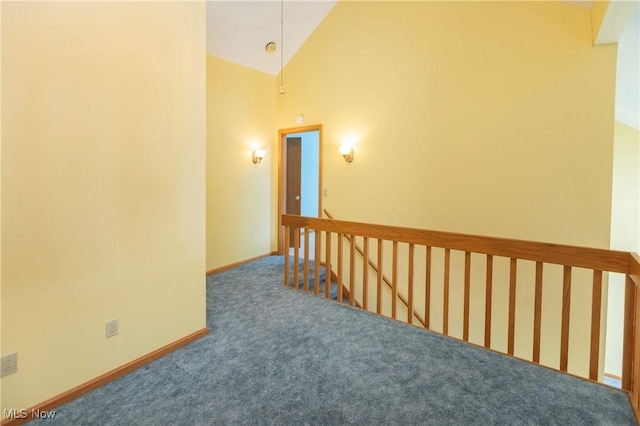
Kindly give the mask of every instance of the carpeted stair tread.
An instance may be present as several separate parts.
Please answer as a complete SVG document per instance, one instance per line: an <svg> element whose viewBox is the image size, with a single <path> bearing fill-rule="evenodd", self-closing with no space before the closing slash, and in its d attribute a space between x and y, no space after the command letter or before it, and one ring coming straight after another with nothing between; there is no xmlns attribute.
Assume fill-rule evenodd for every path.
<svg viewBox="0 0 640 426"><path fill-rule="evenodd" d="M321 265L319 268L319 291L318 289L319 296L324 298L326 282L326 275L327 271L325 266ZM314 293L315 283L314 261L309 261L309 293ZM300 290L304 290L304 262L300 260L298 268L298 287ZM336 301L338 298L338 287L337 282L332 280L330 283L330 299ZM291 286L293 286L294 279L293 262L293 258L291 257L289 280ZM350 303L348 298L344 297L342 303L349 305Z"/></svg>

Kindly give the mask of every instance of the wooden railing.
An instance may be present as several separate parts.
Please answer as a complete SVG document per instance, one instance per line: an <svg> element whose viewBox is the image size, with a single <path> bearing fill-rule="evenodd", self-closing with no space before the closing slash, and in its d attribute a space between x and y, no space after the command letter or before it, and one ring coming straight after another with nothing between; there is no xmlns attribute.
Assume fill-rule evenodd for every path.
<svg viewBox="0 0 640 426"><path fill-rule="evenodd" d="M552 368L597 381L601 370L603 319L602 292L610 274L625 275L624 335L622 353L622 388L628 392L637 415L640 404L640 342L636 344L636 336L640 335L640 302L640 290L640 257L635 253L380 225L284 215L281 222L285 228L286 253L293 250L293 260L285 256L284 286L310 291L310 282L320 283L320 269L325 266L327 277L335 275L339 302L348 291L350 304L383 315ZM493 302L501 288L509 297L503 321L499 321L501 305ZM588 367L583 372L569 366L575 359L586 359ZM471 289L484 292L482 303L471 297ZM588 331L570 333L584 324ZM293 247L287 247L292 232L295 237ZM326 284L323 297L330 298L330 289ZM384 277L383 270L391 269L391 279ZM552 342L556 328L560 330L557 342ZM588 321L582 321L575 315L588 315ZM319 287L316 283L312 292L319 297ZM312 257L310 239L312 230L314 237ZM505 342L502 349L497 343L502 337ZM530 291L531 298L517 295ZM555 319L553 309L557 304L559 311ZM391 259L384 256L391 247ZM484 317L483 321L472 321L472 310L474 319ZM385 291L384 280L391 288ZM355 243L357 238L362 242L362 247ZM506 273L500 274L503 263ZM300 264L300 249L304 252ZM437 289L441 297L436 300Z"/></svg>
<svg viewBox="0 0 640 426"><path fill-rule="evenodd" d="M626 277L624 319L623 373L622 378L622 388L630 393L631 402L637 418L640 422L640 338L640 292L637 287L640 287L640 257L635 253L630 253L629 265Z"/></svg>
<svg viewBox="0 0 640 426"><path fill-rule="evenodd" d="M354 245L356 253L361 256L362 261L367 262L368 265L377 276L379 281L380 288L383 284L393 291L393 285L390 279L385 276L379 269L377 264L370 258L368 251L368 244L365 244L366 249L362 249L354 240ZM397 292L397 297L404 306L404 307L408 309L409 303L406 297L401 292ZM420 314L414 310L413 315L421 325L428 328L427 324ZM324 214L331 220L335 219L331 213L327 209L323 209ZM376 308L376 313L380 314L381 306L378 302ZM351 243L352 239L348 234L345 237L347 241ZM380 257L377 262L382 265L382 260ZM367 309L365 299L365 304L364 309ZM382 251L377 250L381 255ZM356 299L356 304L360 304L357 301ZM365 286L364 290L367 290Z"/></svg>

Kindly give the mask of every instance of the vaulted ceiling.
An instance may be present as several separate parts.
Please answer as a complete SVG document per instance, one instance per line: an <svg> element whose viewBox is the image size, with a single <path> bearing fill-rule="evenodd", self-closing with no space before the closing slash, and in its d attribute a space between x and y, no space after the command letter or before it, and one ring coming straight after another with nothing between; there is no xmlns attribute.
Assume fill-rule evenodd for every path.
<svg viewBox="0 0 640 426"><path fill-rule="evenodd" d="M282 58L284 66L307 39L334 6L336 1L295 0L293 1L207 1L207 49L208 53L241 65L273 75L279 74ZM277 46L276 52L268 53L265 49L265 45L270 42L275 42ZM284 19L282 27L284 42L281 46L281 15Z"/></svg>
<svg viewBox="0 0 640 426"><path fill-rule="evenodd" d="M285 1L273 0L252 1L242 0L208 0L207 5L207 53L247 67L273 75L278 74L282 66L290 60L336 4L338 0L289 0ZM630 52L635 54L635 59L623 61L619 59L618 79L625 87L617 88L616 110L625 111L626 120L619 120L638 129L638 119L631 120L627 118L638 116L639 109L637 47L638 30L637 19L631 21L631 25L625 25L630 19L629 4L635 4L637 14L637 1L633 2L611 2L607 10L609 21L605 43L619 40L626 26L625 39L631 40L635 39L635 47L631 47ZM592 9L594 2L590 0L559 0L573 6ZM266 52L265 45L270 42L275 42L277 46L276 51L272 53Z"/></svg>
<svg viewBox="0 0 640 426"><path fill-rule="evenodd" d="M282 59L285 66L338 1L336 0L208 0L207 5L207 49L208 53L241 65L273 75L280 71ZM589 9L593 6L593 0L559 0L569 4ZM276 52L268 53L265 49L265 45L273 40L277 45ZM281 43L281 18L283 18L283 43Z"/></svg>

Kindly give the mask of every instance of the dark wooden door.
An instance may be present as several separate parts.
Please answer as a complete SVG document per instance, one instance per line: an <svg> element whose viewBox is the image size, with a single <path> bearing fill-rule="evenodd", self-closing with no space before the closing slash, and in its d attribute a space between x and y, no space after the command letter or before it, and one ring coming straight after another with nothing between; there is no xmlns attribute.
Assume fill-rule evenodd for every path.
<svg viewBox="0 0 640 426"><path fill-rule="evenodd" d="M302 139L299 137L287 138L287 150L286 179L286 213L293 215L300 215L301 211L301 147ZM292 232L290 239L290 244L294 244L294 236Z"/></svg>

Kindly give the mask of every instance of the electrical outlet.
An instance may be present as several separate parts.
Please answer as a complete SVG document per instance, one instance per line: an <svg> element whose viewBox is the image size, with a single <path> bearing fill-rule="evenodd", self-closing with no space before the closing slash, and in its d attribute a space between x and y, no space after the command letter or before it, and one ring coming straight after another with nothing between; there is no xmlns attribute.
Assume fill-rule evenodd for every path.
<svg viewBox="0 0 640 426"><path fill-rule="evenodd" d="M106 322L106 338L109 338L117 335L118 333L118 319L116 318L117 319L113 319Z"/></svg>
<svg viewBox="0 0 640 426"><path fill-rule="evenodd" d="M17 372L17 353L13 353L2 357L0 363L0 377L4 377L8 375L13 374Z"/></svg>

